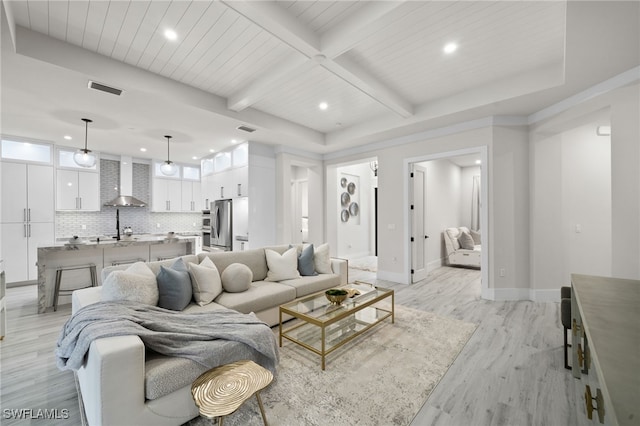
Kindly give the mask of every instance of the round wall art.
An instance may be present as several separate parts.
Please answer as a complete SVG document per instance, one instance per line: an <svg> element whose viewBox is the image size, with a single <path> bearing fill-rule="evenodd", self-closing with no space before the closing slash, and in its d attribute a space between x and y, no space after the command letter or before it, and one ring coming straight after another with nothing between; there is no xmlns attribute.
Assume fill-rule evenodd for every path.
<svg viewBox="0 0 640 426"><path fill-rule="evenodd" d="M347 209L343 209L341 213L341 218L342 222L347 222L349 219L350 215L348 210Z"/></svg>
<svg viewBox="0 0 640 426"><path fill-rule="evenodd" d="M344 191L341 195L341 205L344 207L348 207L349 204L351 200L349 193L345 192Z"/></svg>
<svg viewBox="0 0 640 426"><path fill-rule="evenodd" d="M357 216L359 212L359 208L358 203L354 202L349 205L349 212L351 216Z"/></svg>
<svg viewBox="0 0 640 426"><path fill-rule="evenodd" d="M340 181L340 184L342 188L345 188L347 185L347 179L344 177L342 177Z"/></svg>
<svg viewBox="0 0 640 426"><path fill-rule="evenodd" d="M355 192L356 187L355 183L351 182L349 184L348 182L347 190L349 194L353 195Z"/></svg>

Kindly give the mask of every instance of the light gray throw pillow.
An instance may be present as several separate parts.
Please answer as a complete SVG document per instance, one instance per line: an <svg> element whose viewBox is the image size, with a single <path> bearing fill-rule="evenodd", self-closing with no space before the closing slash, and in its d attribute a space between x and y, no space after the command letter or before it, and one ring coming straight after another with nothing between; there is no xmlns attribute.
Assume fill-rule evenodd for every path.
<svg viewBox="0 0 640 426"><path fill-rule="evenodd" d="M178 258L170 267L161 266L157 278L157 282L159 294L158 306L163 308L177 311L181 311L189 304L192 299L193 295L192 285L190 275L182 259Z"/></svg>
<svg viewBox="0 0 640 426"><path fill-rule="evenodd" d="M458 240L462 249L471 250L475 249L474 248L474 241L470 233L466 231L462 231L458 237Z"/></svg>
<svg viewBox="0 0 640 426"><path fill-rule="evenodd" d="M219 271L209 257L205 257L199 265L192 263L189 264L189 271L191 279L193 294L194 299L198 305L203 306L213 301L222 291L222 285Z"/></svg>
<svg viewBox="0 0 640 426"><path fill-rule="evenodd" d="M243 292L249 289L251 283L253 278L253 273L249 267L243 264L238 263L234 263L225 268L221 276L222 284L224 291L231 293L236 293Z"/></svg>
<svg viewBox="0 0 640 426"><path fill-rule="evenodd" d="M314 253L314 264L316 272L322 274L332 274L333 272L331 264L330 252L328 243L325 243L315 248Z"/></svg>
<svg viewBox="0 0 640 426"><path fill-rule="evenodd" d="M124 301L122 300L137 302L155 306L158 302L159 294L155 275L144 262L136 262L125 270L112 271L103 282L101 295L102 301Z"/></svg>

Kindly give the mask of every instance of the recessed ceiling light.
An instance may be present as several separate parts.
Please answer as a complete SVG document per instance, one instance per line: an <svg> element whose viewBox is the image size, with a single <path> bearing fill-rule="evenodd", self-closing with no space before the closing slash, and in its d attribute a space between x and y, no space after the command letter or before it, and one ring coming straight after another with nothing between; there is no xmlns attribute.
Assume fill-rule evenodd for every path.
<svg viewBox="0 0 640 426"><path fill-rule="evenodd" d="M148 150L145 148L140 148L141 153L142 152L146 152Z"/></svg>
<svg viewBox="0 0 640 426"><path fill-rule="evenodd" d="M481 160L476 160L475 163L476 164L478 165L481 164Z"/></svg>
<svg viewBox="0 0 640 426"><path fill-rule="evenodd" d="M171 29L167 29L164 33L165 38L172 41L177 39L177 35L175 31Z"/></svg>
<svg viewBox="0 0 640 426"><path fill-rule="evenodd" d="M444 53L449 54L450 54L456 51L458 47L459 46L455 43L449 43L445 45L443 49Z"/></svg>
<svg viewBox="0 0 640 426"><path fill-rule="evenodd" d="M231 142L232 144L236 144L237 142L237 140L236 139L232 139Z"/></svg>
<svg viewBox="0 0 640 426"><path fill-rule="evenodd" d="M66 140L72 140L72 137L68 135L65 135L64 138Z"/></svg>
<svg viewBox="0 0 640 426"><path fill-rule="evenodd" d="M211 153L214 153L215 151L215 149L209 149L210 154Z"/></svg>
<svg viewBox="0 0 640 426"><path fill-rule="evenodd" d="M322 110L326 110L328 108L328 104L326 102L322 102L317 106Z"/></svg>
<svg viewBox="0 0 640 426"><path fill-rule="evenodd" d="M197 160L199 158L197 156L193 156L192 158L193 160Z"/></svg>

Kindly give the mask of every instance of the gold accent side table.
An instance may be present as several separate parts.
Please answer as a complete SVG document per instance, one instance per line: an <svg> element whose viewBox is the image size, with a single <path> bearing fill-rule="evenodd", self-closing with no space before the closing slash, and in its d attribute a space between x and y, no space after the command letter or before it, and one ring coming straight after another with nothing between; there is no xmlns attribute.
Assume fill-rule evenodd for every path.
<svg viewBox="0 0 640 426"><path fill-rule="evenodd" d="M259 391L269 385L273 379L272 373L268 370L250 360L243 360L211 369L199 376L192 385L191 392L196 405L199 409L200 415L212 419L219 418L219 426L223 426L223 417L234 412L248 399L255 394L258 401L264 424L268 425Z"/></svg>

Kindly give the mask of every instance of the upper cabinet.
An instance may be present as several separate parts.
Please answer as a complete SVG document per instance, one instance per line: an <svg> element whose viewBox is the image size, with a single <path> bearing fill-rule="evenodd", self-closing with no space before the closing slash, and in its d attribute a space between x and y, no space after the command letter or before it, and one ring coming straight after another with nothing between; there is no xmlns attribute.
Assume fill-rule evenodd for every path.
<svg viewBox="0 0 640 426"><path fill-rule="evenodd" d="M174 176L164 176L160 170L161 162L155 162L153 170L151 210L155 212L200 212L204 207L200 178L201 170L199 167L186 165L178 166L178 170Z"/></svg>
<svg viewBox="0 0 640 426"><path fill-rule="evenodd" d="M98 173L58 169L56 173L56 210L60 211L67 210L90 211L100 211L100 182Z"/></svg>
<svg viewBox="0 0 640 426"><path fill-rule="evenodd" d="M100 188L99 159L93 167L87 168L79 166L74 162L73 157L74 151L67 149L61 148L56 151L56 161L57 165L56 176L56 210L61 211L100 211Z"/></svg>

